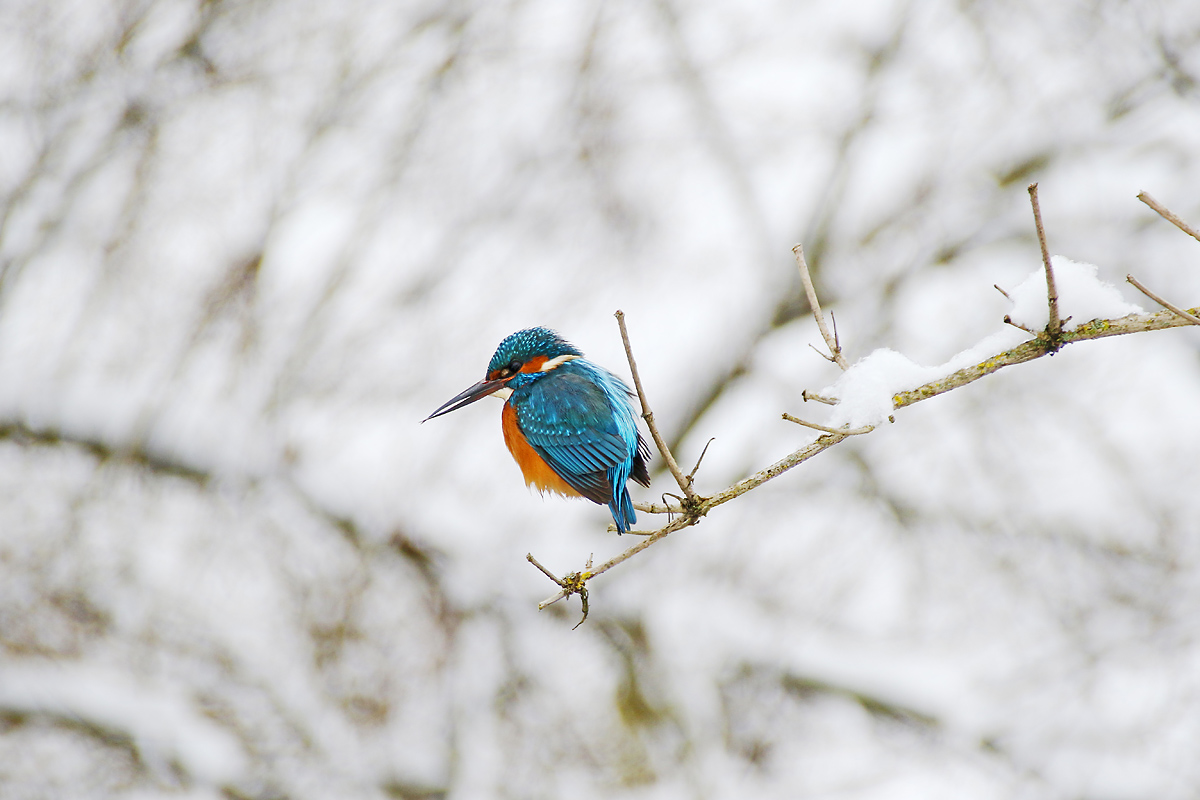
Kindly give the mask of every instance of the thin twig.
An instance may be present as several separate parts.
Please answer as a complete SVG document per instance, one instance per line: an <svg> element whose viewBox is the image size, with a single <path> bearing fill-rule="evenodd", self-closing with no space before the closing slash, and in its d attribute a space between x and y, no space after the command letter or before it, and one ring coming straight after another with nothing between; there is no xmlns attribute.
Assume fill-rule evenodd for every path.
<svg viewBox="0 0 1200 800"><path fill-rule="evenodd" d="M1004 315L1003 322L1019 329L1034 336L1038 336L1041 332L1027 327L1024 325L1013 321L1009 315Z"/></svg>
<svg viewBox="0 0 1200 800"><path fill-rule="evenodd" d="M828 405L837 405L838 400L834 398L829 398L808 390L804 390L802 393L802 398L804 402L812 401L822 403Z"/></svg>
<svg viewBox="0 0 1200 800"><path fill-rule="evenodd" d="M837 340L830 332L826 325L812 280L809 268L804 257L802 245L798 244L792 248L810 306L819 329L832 355L825 357L837 364L843 370L848 370L849 366L841 351L840 345Z"/></svg>
<svg viewBox="0 0 1200 800"><path fill-rule="evenodd" d="M1062 322L1059 315L1057 290L1051 260L1048 249L1038 199L1038 183L1033 183L1028 186L1042 258L1046 276L1049 311L1049 319L1046 331L1050 339L1052 345L1056 350L1061 341L1062 329Z"/></svg>
<svg viewBox="0 0 1200 800"><path fill-rule="evenodd" d="M821 357L828 361L832 363L836 363L835 357L826 354L821 351L814 345L810 342L808 345L811 349Z"/></svg>
<svg viewBox="0 0 1200 800"><path fill-rule="evenodd" d="M1154 210L1161 216L1187 234L1200 241L1200 232L1191 227L1175 214L1161 204L1146 192L1142 192L1137 195L1137 198Z"/></svg>
<svg viewBox="0 0 1200 800"><path fill-rule="evenodd" d="M1194 325L1200 325L1200 318L1181 309L1155 294L1148 289L1131 275L1127 275L1127 280L1144 294L1151 299L1163 307L1168 309Z"/></svg>
<svg viewBox="0 0 1200 800"><path fill-rule="evenodd" d="M540 563L531 553L527 553L527 560L536 567L548 577L556 584L562 585L562 581Z"/></svg>
<svg viewBox="0 0 1200 800"><path fill-rule="evenodd" d="M1012 299L1008 293L997 284L994 284L994 288L999 292L1007 299L1011 301Z"/></svg>
<svg viewBox="0 0 1200 800"><path fill-rule="evenodd" d="M845 436L858 435L868 433L874 430L874 426L869 425L854 429L846 428L833 428L810 422L793 416L787 413L783 413L782 418L787 421L815 430L827 433L845 435Z"/></svg>
<svg viewBox="0 0 1200 800"><path fill-rule="evenodd" d="M700 497L692 487L690 478L685 477L657 428L654 418L643 389L629 339L623 311L617 309L615 316L618 322L620 331L635 387L642 407L642 415L653 438L670 471L689 501L695 501Z"/></svg>
<svg viewBox="0 0 1200 800"><path fill-rule="evenodd" d="M688 478L689 482L691 482L698 470L709 447L715 439L715 437L711 437L704 447L692 471L689 473Z"/></svg>

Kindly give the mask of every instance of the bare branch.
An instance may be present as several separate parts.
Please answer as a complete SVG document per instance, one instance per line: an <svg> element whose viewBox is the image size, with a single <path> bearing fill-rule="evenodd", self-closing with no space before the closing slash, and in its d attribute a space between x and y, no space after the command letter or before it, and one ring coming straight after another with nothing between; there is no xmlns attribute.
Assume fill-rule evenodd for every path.
<svg viewBox="0 0 1200 800"><path fill-rule="evenodd" d="M893 398L894 408L898 409L963 386L1005 367L1030 361L1053 352L1051 346L1043 339L1034 339L984 361L912 390L898 393ZM1078 341L1105 338L1111 336L1167 329L1187 325L1188 321L1168 310L1149 314L1134 314L1114 320L1093 320L1072 330L1063 332L1062 345ZM1191 309L1188 313L1195 314L1200 313L1200 309Z"/></svg>
<svg viewBox="0 0 1200 800"><path fill-rule="evenodd" d="M809 304L820 331L832 355L824 357L837 364L844 370L850 368L841 351L840 345L835 336L831 334L825 322L814 286L812 282L810 271L805 259L802 245L798 244L793 247L793 251Z"/></svg>
<svg viewBox="0 0 1200 800"><path fill-rule="evenodd" d="M617 309L615 316L618 322L620 331L635 387L642 409L642 415L654 441L668 468L689 501L696 501L699 496L692 487L691 477L685 477L656 426L652 412L645 395L629 339L623 311Z"/></svg>
<svg viewBox="0 0 1200 800"><path fill-rule="evenodd" d="M1031 183L1028 188L1035 221L1036 229L1046 276L1049 313L1049 319L1046 331L1056 351L1061 342L1062 332L1062 322L1059 315L1057 290L1050 256L1048 251L1042 219L1037 195L1038 183Z"/></svg>
<svg viewBox="0 0 1200 800"><path fill-rule="evenodd" d="M607 571L630 558L671 533L695 523L689 515L681 515L680 517L657 531L648 534L645 539L591 571L583 574L575 573L584 581L588 580ZM540 609L561 598L556 596L538 605Z"/></svg>
<svg viewBox="0 0 1200 800"><path fill-rule="evenodd" d="M641 503L635 502L634 506L637 511L654 514L676 514L683 513L683 509L678 506L673 506L668 504L650 503Z"/></svg>
<svg viewBox="0 0 1200 800"><path fill-rule="evenodd" d="M738 497L819 454L848 438L846 434L842 432L822 435L814 442L792 453L780 460L708 499L701 508L704 513L716 506Z"/></svg>
<svg viewBox="0 0 1200 800"><path fill-rule="evenodd" d="M1200 232L1191 227L1175 214L1161 204L1146 192L1142 192L1137 195L1137 198L1154 210L1161 216L1187 234L1200 241Z"/></svg>
<svg viewBox="0 0 1200 800"><path fill-rule="evenodd" d="M567 597L572 593L566 589L563 589L556 594L538 603L538 607L539 611L544 609L549 606L554 604Z"/></svg>
<svg viewBox="0 0 1200 800"><path fill-rule="evenodd" d="M1200 325L1200 318L1181 309L1165 300L1149 290L1131 275L1127 275L1127 281L1136 287L1148 297L1160 305L1170 310L1184 319L1188 320L1192 325Z"/></svg>

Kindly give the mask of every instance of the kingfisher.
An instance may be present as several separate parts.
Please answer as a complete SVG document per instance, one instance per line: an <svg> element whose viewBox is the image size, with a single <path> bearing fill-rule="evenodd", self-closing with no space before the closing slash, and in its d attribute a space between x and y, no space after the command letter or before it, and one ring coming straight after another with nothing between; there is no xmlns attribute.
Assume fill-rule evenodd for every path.
<svg viewBox="0 0 1200 800"><path fill-rule="evenodd" d="M650 482L647 466L649 451L638 430L630 389L620 378L584 358L582 352L547 327L535 327L513 333L501 341L489 363L484 379L450 399L423 421L433 419L492 395L505 400L501 416L503 437L527 484L545 492L585 498L609 508L619 535L625 533L636 521L636 513L626 485L630 478L647 487Z"/></svg>

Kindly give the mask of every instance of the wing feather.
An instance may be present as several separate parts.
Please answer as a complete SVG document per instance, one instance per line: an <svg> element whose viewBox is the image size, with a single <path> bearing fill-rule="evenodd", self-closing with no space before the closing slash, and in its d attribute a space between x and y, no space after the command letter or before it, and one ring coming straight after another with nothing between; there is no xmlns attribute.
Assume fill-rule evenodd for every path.
<svg viewBox="0 0 1200 800"><path fill-rule="evenodd" d="M621 432L610 399L592 377L566 368L576 361L557 369L528 387L529 396L517 409L519 426L531 447L570 485L586 497L600 504L612 504L614 495L610 474L626 463L635 447Z"/></svg>

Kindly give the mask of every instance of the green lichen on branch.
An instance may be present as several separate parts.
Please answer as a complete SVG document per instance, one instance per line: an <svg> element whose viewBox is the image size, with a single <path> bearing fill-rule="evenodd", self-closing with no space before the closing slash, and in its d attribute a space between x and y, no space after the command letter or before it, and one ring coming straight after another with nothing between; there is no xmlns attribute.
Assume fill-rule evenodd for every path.
<svg viewBox="0 0 1200 800"><path fill-rule="evenodd" d="M1027 362L1051 354L1056 350L1047 338L1039 336L984 361L913 389L895 394L893 398L894 408L899 409L955 389L995 372L1004 367ZM1096 319L1061 333L1061 345L1118 335L1166 329L1188 325L1188 321L1168 310L1147 314L1134 314L1116 319ZM1196 313L1196 309L1189 309L1189 313Z"/></svg>

